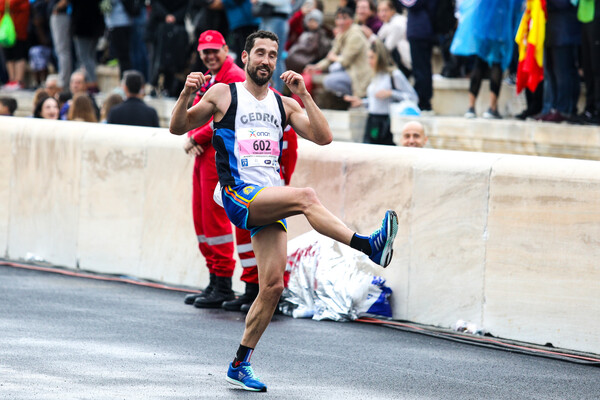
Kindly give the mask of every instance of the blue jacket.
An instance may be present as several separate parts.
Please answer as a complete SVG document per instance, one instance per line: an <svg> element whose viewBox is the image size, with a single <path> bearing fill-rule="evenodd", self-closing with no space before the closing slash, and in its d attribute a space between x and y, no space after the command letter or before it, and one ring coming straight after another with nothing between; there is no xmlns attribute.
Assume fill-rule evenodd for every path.
<svg viewBox="0 0 600 400"><path fill-rule="evenodd" d="M426 40L435 38L432 25L432 20L438 0L399 0L401 4L408 9L407 26L407 37L409 40L414 39Z"/></svg>
<svg viewBox="0 0 600 400"><path fill-rule="evenodd" d="M229 29L232 30L246 26L254 26L258 27L260 23L260 18L253 17L251 4L249 0L223 0L224 9L229 25Z"/></svg>
<svg viewBox="0 0 600 400"><path fill-rule="evenodd" d="M546 33L545 46L560 46L571 45L578 46L581 42L581 24L577 18L577 8L572 5L570 0L547 0L547 5L548 17L546 25Z"/></svg>

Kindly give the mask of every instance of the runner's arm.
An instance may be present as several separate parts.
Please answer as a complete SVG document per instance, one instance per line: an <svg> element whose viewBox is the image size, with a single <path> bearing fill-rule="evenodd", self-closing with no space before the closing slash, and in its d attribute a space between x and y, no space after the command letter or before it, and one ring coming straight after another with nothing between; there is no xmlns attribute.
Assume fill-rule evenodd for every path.
<svg viewBox="0 0 600 400"><path fill-rule="evenodd" d="M227 88L227 85L217 84L209 89L198 103L189 109L187 109L187 105L190 95L203 85L206 80L204 76L200 73L193 73L188 76L185 87L182 91L178 99L172 112L170 126L170 132L177 135L181 135L191 130L199 127L207 123L217 110L217 100L222 91ZM200 74L200 78L192 76L195 74Z"/></svg>
<svg viewBox="0 0 600 400"><path fill-rule="evenodd" d="M292 71L287 71L282 74L282 79L287 85L293 93L299 96L305 106L306 114L295 100L287 97L282 97L287 115L288 122L300 136L317 144L324 145L331 143L333 136L328 123L325 117L312 98L306 89L302 76Z"/></svg>

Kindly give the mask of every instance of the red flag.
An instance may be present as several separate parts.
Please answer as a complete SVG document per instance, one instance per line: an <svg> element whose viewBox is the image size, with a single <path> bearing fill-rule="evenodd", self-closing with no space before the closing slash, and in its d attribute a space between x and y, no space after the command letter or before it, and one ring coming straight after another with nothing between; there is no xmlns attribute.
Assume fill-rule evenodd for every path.
<svg viewBox="0 0 600 400"><path fill-rule="evenodd" d="M527 0L527 7L519 26L515 40L519 48L519 60L517 72L517 94L526 88L533 92L544 78L543 65L546 22L547 17L546 0Z"/></svg>

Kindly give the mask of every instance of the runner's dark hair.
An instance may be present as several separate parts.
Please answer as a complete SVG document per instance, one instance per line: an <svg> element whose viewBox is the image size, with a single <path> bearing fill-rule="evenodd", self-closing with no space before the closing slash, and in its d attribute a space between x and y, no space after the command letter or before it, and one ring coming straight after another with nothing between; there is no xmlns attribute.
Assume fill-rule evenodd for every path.
<svg viewBox="0 0 600 400"><path fill-rule="evenodd" d="M254 46L256 39L269 39L275 41L279 46L279 38L275 33L268 31L263 30L259 30L249 35L246 40L244 50L249 54Z"/></svg>

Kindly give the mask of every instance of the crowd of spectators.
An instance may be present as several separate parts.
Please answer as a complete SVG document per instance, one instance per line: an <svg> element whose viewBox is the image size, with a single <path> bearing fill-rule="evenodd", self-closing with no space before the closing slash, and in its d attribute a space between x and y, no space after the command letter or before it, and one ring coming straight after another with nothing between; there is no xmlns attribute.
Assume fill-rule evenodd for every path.
<svg viewBox="0 0 600 400"><path fill-rule="evenodd" d="M260 28L278 33L281 46L272 85L285 94L286 89L278 77L286 69L302 72L311 91L314 74L323 74L322 84L325 91L340 99L346 108L356 104L356 100L343 102L342 98L367 98L367 88L377 74L367 62L373 43L382 42L389 56L389 70L411 81L417 96L416 103L421 114L433 114L433 79L432 56L434 47L440 48L444 63L441 75L446 78L465 77L470 79L469 92L465 100L465 117L503 118L497 104L502 83L513 80L519 68L520 56L515 39L523 13L534 3L544 7L543 81L534 90L526 89L527 108L515 117L557 122L600 124L600 0L332 0L338 8L334 15L324 13L323 0L0 0L0 16L9 11L14 22L17 40L13 46L0 47L0 80L3 91L42 87L59 101L59 118L68 119L70 106L83 85L72 80L84 81L88 99L76 101L82 104L90 101L97 121L108 120L108 115L101 116L93 95L98 92L98 64L118 65L121 79L125 71L136 70L149 85L147 94L142 87L142 95L177 97L189 70L207 71L195 50L194 43L200 32L210 29L218 31L227 38L231 56L240 67L245 36ZM478 115L475 104L483 79L490 79L490 102L486 111ZM585 108L577 110L582 83L585 88ZM79 116L84 121L92 118Z"/></svg>

